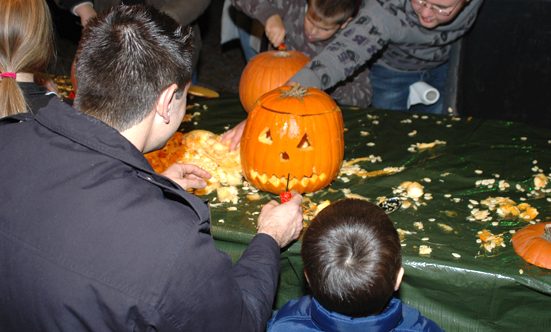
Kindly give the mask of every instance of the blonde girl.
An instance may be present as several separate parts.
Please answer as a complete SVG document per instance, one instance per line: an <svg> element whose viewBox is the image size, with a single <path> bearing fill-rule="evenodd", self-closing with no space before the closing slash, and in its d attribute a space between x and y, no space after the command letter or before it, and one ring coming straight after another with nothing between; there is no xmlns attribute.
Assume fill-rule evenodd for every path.
<svg viewBox="0 0 551 332"><path fill-rule="evenodd" d="M54 51L52 22L49 9L45 0L0 0L0 7L0 117L30 111L29 101L21 87L24 83L33 88L34 74L45 69Z"/></svg>

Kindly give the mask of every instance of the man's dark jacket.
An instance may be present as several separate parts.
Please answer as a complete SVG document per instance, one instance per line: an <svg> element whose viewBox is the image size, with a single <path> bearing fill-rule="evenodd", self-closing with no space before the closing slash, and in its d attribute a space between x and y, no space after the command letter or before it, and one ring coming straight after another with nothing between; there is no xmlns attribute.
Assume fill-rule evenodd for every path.
<svg viewBox="0 0 551 332"><path fill-rule="evenodd" d="M262 331L268 319L276 288L279 269L279 249L272 237L262 234L256 235L237 264L233 268L230 257L216 248L210 233L209 211L205 202L187 192L170 180L155 173L141 153L117 131L95 118L82 114L54 97L47 107L40 110L36 116L26 114L0 119L0 278L0 331Z"/></svg>

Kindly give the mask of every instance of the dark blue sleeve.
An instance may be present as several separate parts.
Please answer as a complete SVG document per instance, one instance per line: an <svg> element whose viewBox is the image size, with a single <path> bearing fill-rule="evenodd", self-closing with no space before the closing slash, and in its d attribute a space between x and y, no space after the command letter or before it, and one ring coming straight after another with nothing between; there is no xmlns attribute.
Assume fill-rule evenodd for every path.
<svg viewBox="0 0 551 332"><path fill-rule="evenodd" d="M400 327L409 327L413 331L439 332L445 332L435 322L421 315L421 313L416 308L403 304L402 305L402 322L400 323Z"/></svg>

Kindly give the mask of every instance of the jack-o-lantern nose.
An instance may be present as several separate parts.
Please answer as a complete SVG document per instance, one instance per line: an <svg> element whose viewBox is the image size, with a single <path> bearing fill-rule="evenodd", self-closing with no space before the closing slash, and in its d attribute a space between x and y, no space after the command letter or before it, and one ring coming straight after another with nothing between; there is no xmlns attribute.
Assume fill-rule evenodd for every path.
<svg viewBox="0 0 551 332"><path fill-rule="evenodd" d="M280 154L281 160L282 161L289 161L289 156L287 152L283 152Z"/></svg>

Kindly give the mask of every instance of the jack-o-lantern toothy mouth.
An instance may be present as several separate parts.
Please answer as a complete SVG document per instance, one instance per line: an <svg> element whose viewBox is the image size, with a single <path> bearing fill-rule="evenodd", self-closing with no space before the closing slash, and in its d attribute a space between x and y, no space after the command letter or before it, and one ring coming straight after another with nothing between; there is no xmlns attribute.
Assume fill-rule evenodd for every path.
<svg viewBox="0 0 551 332"><path fill-rule="evenodd" d="M249 173L251 179L256 180L263 184L269 183L275 187L279 187L281 185L286 186L288 180L286 176L277 177L273 174L270 178L265 174L260 174L254 170L251 170ZM309 184L318 182L323 181L328 177L325 173L319 174L314 174L310 177L305 176L300 180L294 177L289 179L289 183L288 187L292 188L297 185L300 185L306 188Z"/></svg>

